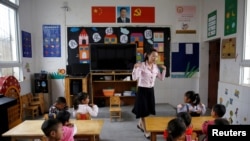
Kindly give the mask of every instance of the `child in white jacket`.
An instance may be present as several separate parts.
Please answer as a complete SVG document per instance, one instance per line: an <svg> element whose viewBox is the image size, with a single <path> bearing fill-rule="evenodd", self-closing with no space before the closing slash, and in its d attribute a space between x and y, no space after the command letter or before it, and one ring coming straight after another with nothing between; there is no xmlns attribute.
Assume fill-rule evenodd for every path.
<svg viewBox="0 0 250 141"><path fill-rule="evenodd" d="M177 105L177 113L182 112L186 112L191 113L189 114L193 117L196 116L200 116L205 114L206 112L206 108L204 104L202 103L201 103L200 99L199 94L198 94L193 91L187 91L184 96L184 102L186 103Z"/></svg>
<svg viewBox="0 0 250 141"><path fill-rule="evenodd" d="M97 105L91 104L89 104L89 95L87 93L81 92L80 92L74 102L74 109L73 116L77 118L75 119L91 119L91 117L96 117L98 114L98 109L99 109Z"/></svg>

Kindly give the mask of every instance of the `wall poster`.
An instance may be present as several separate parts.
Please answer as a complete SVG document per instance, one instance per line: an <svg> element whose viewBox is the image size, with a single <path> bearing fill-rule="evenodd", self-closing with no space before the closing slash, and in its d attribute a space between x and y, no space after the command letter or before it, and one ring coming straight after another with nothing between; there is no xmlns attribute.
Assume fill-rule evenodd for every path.
<svg viewBox="0 0 250 141"><path fill-rule="evenodd" d="M46 57L61 57L61 40L60 25L43 25L43 56Z"/></svg>
<svg viewBox="0 0 250 141"><path fill-rule="evenodd" d="M31 38L31 33L25 31L21 31L22 37L22 47L23 57L32 58L32 53Z"/></svg>
<svg viewBox="0 0 250 141"><path fill-rule="evenodd" d="M195 34L196 32L197 23L196 12L196 7L194 6L176 6L176 18L177 16L176 23L176 34Z"/></svg>
<svg viewBox="0 0 250 141"><path fill-rule="evenodd" d="M237 29L237 0L225 0L225 15L224 22L225 20L224 25L224 34L225 36L236 33Z"/></svg>
<svg viewBox="0 0 250 141"><path fill-rule="evenodd" d="M90 63L89 56L90 51L89 44L94 43L118 44L119 43L124 44L129 43L133 43L137 44L137 61L143 61L143 54L149 47L153 47L158 50L159 58L157 64L165 64L168 69L170 65L169 61L170 57L170 27L67 27L68 57L68 64L85 63ZM167 76L169 76L169 71L167 71Z"/></svg>
<svg viewBox="0 0 250 141"><path fill-rule="evenodd" d="M217 11L214 11L208 14L207 29L207 35L208 39L210 37L216 36L217 30Z"/></svg>

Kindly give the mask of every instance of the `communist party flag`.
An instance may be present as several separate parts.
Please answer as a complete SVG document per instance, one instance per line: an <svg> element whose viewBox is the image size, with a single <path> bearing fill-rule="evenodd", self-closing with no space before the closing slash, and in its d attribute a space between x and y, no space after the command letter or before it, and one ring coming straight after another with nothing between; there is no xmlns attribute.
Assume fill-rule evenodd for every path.
<svg viewBox="0 0 250 141"><path fill-rule="evenodd" d="M114 7L107 7L93 6L92 9L92 23L111 23L116 22L116 8Z"/></svg>
<svg viewBox="0 0 250 141"><path fill-rule="evenodd" d="M131 7L131 14L132 20L131 18L132 23L154 23L155 21L155 7Z"/></svg>

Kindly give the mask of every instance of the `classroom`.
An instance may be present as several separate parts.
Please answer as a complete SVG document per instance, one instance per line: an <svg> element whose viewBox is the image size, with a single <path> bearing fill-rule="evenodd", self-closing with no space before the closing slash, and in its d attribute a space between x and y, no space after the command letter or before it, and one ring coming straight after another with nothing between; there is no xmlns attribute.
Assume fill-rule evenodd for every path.
<svg viewBox="0 0 250 141"><path fill-rule="evenodd" d="M0 94L4 95L8 89L4 84L11 86L9 82L15 80L15 88L21 95L43 93L45 114L58 96L64 96L71 109L73 105L74 91L87 91L90 95L90 101L101 107L108 106L108 99L102 95L102 90L114 86L117 94L133 91L129 97L120 97L124 105L133 105L135 101L133 93L137 83L131 81L131 72L118 72L112 70L123 70L124 65L119 66L118 57L109 62L102 61L102 68L94 65L93 59L94 53L91 48L99 48L97 43L107 44L126 48L127 43L136 43L136 61L142 61L144 51L151 45L158 50L160 60L156 63L166 65L166 75L163 81L156 79L154 87L156 104L168 104L174 107L183 102L183 96L186 91L192 90L199 94L203 103L210 110L214 104L219 103L226 106L226 113L224 117L228 119L231 124L250 124L249 96L250 86L250 51L248 46L249 16L249 2L245 0L135 0L104 0L100 1L94 0L0 0L0 15L6 19L0 21ZM124 7L127 12L128 19L119 19ZM11 9L7 19L5 7ZM99 73L101 69L110 71ZM107 79L115 80L109 84ZM5 47L11 43L11 49ZM118 79L124 81L119 83ZM72 73L77 73L74 77Z"/></svg>

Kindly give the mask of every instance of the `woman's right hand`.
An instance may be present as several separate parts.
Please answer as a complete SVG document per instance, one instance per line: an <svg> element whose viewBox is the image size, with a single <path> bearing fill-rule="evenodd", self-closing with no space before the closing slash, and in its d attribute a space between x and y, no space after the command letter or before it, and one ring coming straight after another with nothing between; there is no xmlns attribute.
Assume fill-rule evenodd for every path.
<svg viewBox="0 0 250 141"><path fill-rule="evenodd" d="M135 64L134 67L135 68L140 67L141 66L141 62L139 62Z"/></svg>

